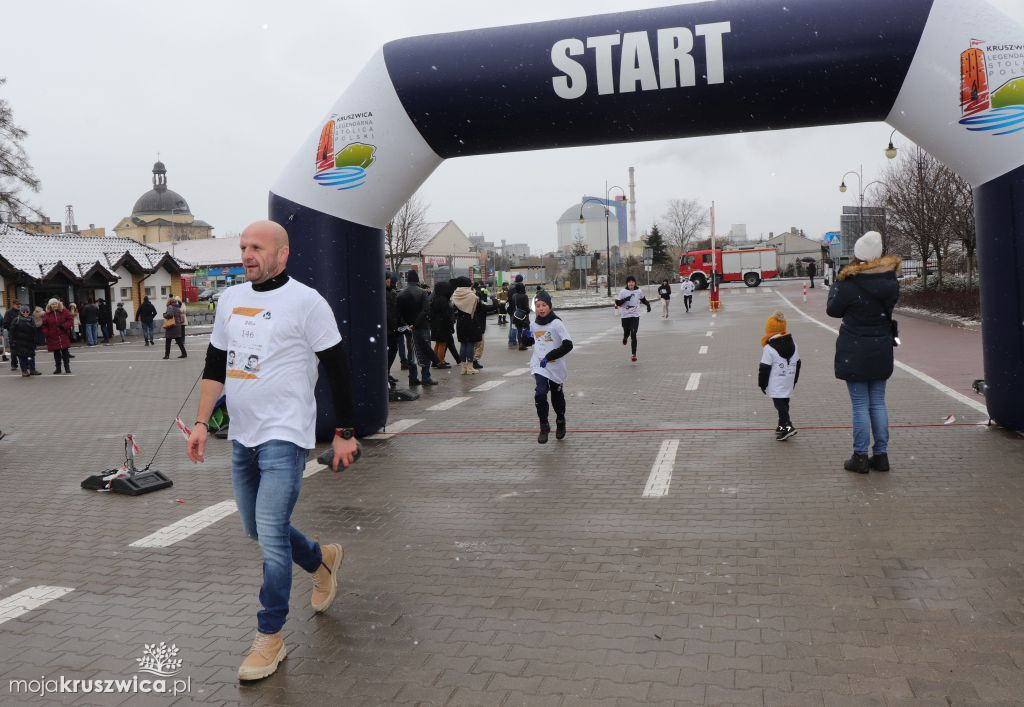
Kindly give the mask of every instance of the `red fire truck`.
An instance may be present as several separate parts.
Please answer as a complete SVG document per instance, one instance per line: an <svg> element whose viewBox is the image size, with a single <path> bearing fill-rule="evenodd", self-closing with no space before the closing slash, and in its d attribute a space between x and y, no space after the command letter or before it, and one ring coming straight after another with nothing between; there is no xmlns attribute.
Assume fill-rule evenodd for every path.
<svg viewBox="0 0 1024 707"><path fill-rule="evenodd" d="M778 256L775 248L743 248L726 250L716 249L714 255L719 282L743 282L749 287L756 287L765 279L779 277ZM711 277L712 263L712 250L699 250L686 252L681 258L679 270L680 276L692 281L697 289L702 289L708 286Z"/></svg>

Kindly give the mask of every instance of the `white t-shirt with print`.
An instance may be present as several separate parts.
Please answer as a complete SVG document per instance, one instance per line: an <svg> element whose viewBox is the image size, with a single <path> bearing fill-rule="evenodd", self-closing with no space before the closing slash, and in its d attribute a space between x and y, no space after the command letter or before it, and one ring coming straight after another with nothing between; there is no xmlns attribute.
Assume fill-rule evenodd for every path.
<svg viewBox="0 0 1024 707"><path fill-rule="evenodd" d="M619 313L621 318L627 318L640 317L642 304L640 300L645 297L644 292L640 289L630 290L626 288L621 288L616 299L618 301L627 300L619 307Z"/></svg>
<svg viewBox="0 0 1024 707"><path fill-rule="evenodd" d="M547 324L531 323L529 335L533 337L535 342L532 351L530 365L531 373L542 375L559 384L564 384L567 377L567 368L564 356L548 363L543 369L539 363L550 352L560 347L563 341L571 339L568 330L561 319L556 318Z"/></svg>
<svg viewBox="0 0 1024 707"><path fill-rule="evenodd" d="M692 281L688 279L684 279L681 283L680 290L684 296L692 296L694 291L695 287Z"/></svg>
<svg viewBox="0 0 1024 707"><path fill-rule="evenodd" d="M250 282L233 286L224 291L219 301L210 342L214 347L227 351L227 370L225 390L230 421L228 437L247 447L254 447L270 440L285 440L307 449L315 447L316 406L313 394L318 374L316 353L336 345L341 339L333 313L325 299L315 290L290 278L283 286L266 292L254 291Z"/></svg>

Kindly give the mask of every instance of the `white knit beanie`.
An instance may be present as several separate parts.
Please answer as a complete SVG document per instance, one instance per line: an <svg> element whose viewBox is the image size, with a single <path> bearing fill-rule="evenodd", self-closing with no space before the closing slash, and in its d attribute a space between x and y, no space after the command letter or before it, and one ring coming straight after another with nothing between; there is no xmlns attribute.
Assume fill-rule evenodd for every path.
<svg viewBox="0 0 1024 707"><path fill-rule="evenodd" d="M857 259L865 262L869 262L881 258L883 249L882 240L880 233L873 231L869 231L857 240L854 246L854 254Z"/></svg>

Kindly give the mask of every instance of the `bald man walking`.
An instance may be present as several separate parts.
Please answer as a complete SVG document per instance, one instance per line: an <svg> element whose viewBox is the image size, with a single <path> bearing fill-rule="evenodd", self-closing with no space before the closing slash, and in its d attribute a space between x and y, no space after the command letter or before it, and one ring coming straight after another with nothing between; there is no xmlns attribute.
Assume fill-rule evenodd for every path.
<svg viewBox="0 0 1024 707"><path fill-rule="evenodd" d="M238 671L239 680L257 680L273 674L287 653L281 633L288 613L293 562L313 576L311 606L315 612L324 612L336 597L338 572L343 558L343 548L338 544L319 545L291 525L290 517L299 495L308 450L315 446L315 388L318 361L324 365L331 387L337 426L333 444L333 469L351 464L356 450L350 372L335 319L327 302L317 291L290 278L285 269L289 253L288 234L279 224L262 220L247 227L239 240L247 283L228 288L220 298L206 358L197 417L187 447L192 462L204 462L209 418L221 393L226 392L232 443L232 483L244 533L258 540L264 562L257 635Z"/></svg>

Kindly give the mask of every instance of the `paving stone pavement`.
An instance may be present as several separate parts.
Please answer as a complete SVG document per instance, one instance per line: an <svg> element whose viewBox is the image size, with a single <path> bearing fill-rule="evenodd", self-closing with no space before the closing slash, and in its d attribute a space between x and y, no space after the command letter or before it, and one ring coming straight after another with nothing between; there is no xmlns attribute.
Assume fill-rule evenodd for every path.
<svg viewBox="0 0 1024 707"><path fill-rule="evenodd" d="M775 287L725 290L725 310L712 319L702 292L688 316L675 299L670 320L647 314L640 325L639 362L632 364L611 310L568 311L564 316L577 347L568 357L569 436L538 446L530 375L505 376L526 365L527 353L506 349L504 329L490 324L481 375L436 371L440 383L415 402L392 405L392 420L423 420L388 440L366 440L364 459L340 476L326 471L306 478L294 525L347 548L338 599L326 614L314 615L308 605L310 580L297 573L286 635L289 655L277 674L255 685L238 685L234 672L254 633L260 570L258 547L243 536L235 513L167 547L129 547L136 540L231 497L228 442L212 441L207 464L193 467L175 430L153 464L174 478L174 488L135 498L81 491L81 479L120 460L123 433L135 431L147 461L200 372L205 338L190 339L190 359L161 361L162 350L132 344L77 351L72 378L0 376L4 439L0 446L0 699L1 703L327 705L429 704L448 705L931 705L1024 704L1024 477L1024 441L979 424L984 414L899 370L889 385L892 473L855 476L840 469L851 443L846 388L832 376L833 335L790 310ZM9 692L14 679L131 679L145 644L177 645L190 690L184 695L68 694L34 698ZM792 406L798 437L776 444L773 407L755 386L763 319L776 307L787 311L805 364ZM667 495L647 499L641 495L664 440L679 440ZM74 590L13 618L2 602L41 585ZM445 410L426 410L455 396L469 399ZM693 373L701 373L697 390L684 390ZM491 390L471 391L487 381L503 381ZM941 425L949 414L968 425ZM780 287L792 301L800 290ZM959 391L963 380L942 380Z"/></svg>

